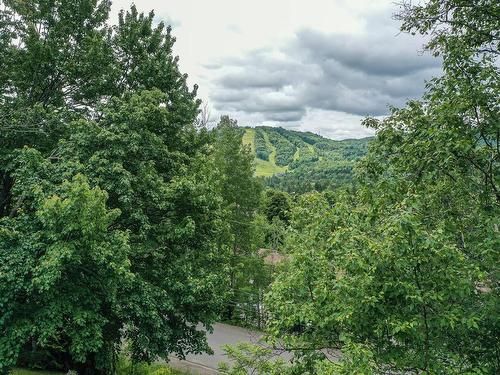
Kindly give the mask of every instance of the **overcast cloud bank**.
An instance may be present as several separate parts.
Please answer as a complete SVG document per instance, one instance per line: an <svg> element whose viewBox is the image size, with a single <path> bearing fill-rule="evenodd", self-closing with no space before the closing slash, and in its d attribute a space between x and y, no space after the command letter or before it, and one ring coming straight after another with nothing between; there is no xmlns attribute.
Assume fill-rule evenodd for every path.
<svg viewBox="0 0 500 375"><path fill-rule="evenodd" d="M210 104L214 121L222 114L227 114L237 119L241 125L268 125L313 131L335 139L372 135L360 123L365 115L383 116L387 113L388 105L402 106L407 99L416 98L422 94L425 80L440 74L440 61L421 52L424 42L421 38L398 33L399 24L390 18L397 9L393 0L256 0L250 2L219 0L204 2L197 0L143 0L135 2L141 10L155 9L156 18L172 25L177 40L173 51L180 56L180 70L189 74L188 83L199 85L199 97ZM112 10L115 21L120 8L129 8L132 0L114 0Z"/></svg>
<svg viewBox="0 0 500 375"><path fill-rule="evenodd" d="M362 137L372 133L360 126L360 119L366 116L382 116L387 114L389 106L403 106L407 100L421 96L425 85L425 81L440 74L440 61L422 50L423 40L404 34L396 33L397 28L378 25L371 34L329 34L311 29L302 29L286 44L277 48L256 49L238 58L231 57L206 66L215 76L209 98L217 111L253 119L257 123L317 131L334 138ZM343 119L343 124L327 123L326 118L333 120Z"/></svg>

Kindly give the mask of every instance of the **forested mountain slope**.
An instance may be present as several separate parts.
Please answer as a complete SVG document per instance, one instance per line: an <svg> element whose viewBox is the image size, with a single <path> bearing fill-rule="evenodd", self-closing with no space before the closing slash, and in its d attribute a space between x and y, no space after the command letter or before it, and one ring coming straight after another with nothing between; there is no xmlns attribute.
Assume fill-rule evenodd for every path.
<svg viewBox="0 0 500 375"><path fill-rule="evenodd" d="M353 139L339 141L328 139L314 133L289 130L277 127L268 127L261 126L253 128L245 128L243 143L250 145L255 156L256 170L256 175L265 177L268 185L290 192L304 192L312 190L323 190L340 186L346 186L352 182L353 168L356 162L367 153L368 143L371 138Z"/></svg>

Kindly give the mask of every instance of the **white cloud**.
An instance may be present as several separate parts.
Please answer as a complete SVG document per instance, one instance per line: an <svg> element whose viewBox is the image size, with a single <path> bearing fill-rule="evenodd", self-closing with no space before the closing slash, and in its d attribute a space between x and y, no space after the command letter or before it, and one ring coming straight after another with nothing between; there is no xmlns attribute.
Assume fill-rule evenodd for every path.
<svg viewBox="0 0 500 375"><path fill-rule="evenodd" d="M239 0L135 0L138 9L147 12L153 8L157 18L173 24L173 32L177 39L174 49L179 56L181 71L189 73L189 84L199 83L199 97L212 103L214 117L226 112L245 125L272 124L303 129L321 131L322 135L338 138L358 137L370 133L359 124L361 107L367 109L366 113L381 114L387 104L401 104L402 97L419 95L424 79L436 71L435 65L426 58L416 59L420 41L399 38L397 27L390 19L395 9L392 0L255 0L250 2ZM114 20L120 8L129 8L131 0L115 0L111 11Z"/></svg>

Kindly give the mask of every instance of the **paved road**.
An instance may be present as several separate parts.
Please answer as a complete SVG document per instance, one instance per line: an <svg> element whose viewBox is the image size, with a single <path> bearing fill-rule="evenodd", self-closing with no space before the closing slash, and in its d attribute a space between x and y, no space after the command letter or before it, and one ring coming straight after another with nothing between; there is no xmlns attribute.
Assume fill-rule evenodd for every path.
<svg viewBox="0 0 500 375"><path fill-rule="evenodd" d="M196 355L189 355L182 361L174 357L170 357L170 365L175 368L180 369L192 374L209 375L220 374L217 370L219 362L230 362L220 346L226 345L234 345L240 342L245 342L257 344L264 335L260 332L220 323L216 323L212 334L207 334L207 342L214 352L213 355L204 354ZM323 351L331 360L338 360L340 356L340 352L336 350ZM280 352L278 355L286 361L291 360L292 356L290 352Z"/></svg>
<svg viewBox="0 0 500 375"><path fill-rule="evenodd" d="M198 374L209 375L218 374L217 369L219 362L228 362L228 358L225 355L221 347L226 344L233 345L239 342L244 342L257 343L262 336L262 333L238 327L220 323L214 324L214 332L207 335L208 343L214 352L213 355L204 354L196 355L188 355L185 361L181 361L174 357L171 360L170 365L175 368L185 370L194 374Z"/></svg>

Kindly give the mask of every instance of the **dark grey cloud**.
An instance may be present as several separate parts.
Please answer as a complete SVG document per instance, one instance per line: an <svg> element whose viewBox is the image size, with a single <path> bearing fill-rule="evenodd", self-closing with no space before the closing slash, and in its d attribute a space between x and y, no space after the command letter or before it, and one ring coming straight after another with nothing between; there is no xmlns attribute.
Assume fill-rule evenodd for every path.
<svg viewBox="0 0 500 375"><path fill-rule="evenodd" d="M210 99L217 110L240 112L248 114L260 114L264 121L288 122L301 120L309 110L344 112L348 114L381 116L387 113L389 105L402 106L409 99L418 97L422 94L426 80L440 74L440 60L421 52L424 40L404 34L400 34L394 24L383 24L380 19L370 20L372 28L368 27L369 33L355 35L339 34L328 34L310 29L300 30L288 44L277 49L262 49L253 51L240 58L231 58L206 67L216 76Z"/></svg>
<svg viewBox="0 0 500 375"><path fill-rule="evenodd" d="M289 82L289 71L283 69L271 70L267 67L264 69L259 69L254 66L248 66L245 72L238 72L226 74L217 81L222 87L234 89L238 89L242 87L249 88L253 88L282 87Z"/></svg>
<svg viewBox="0 0 500 375"><path fill-rule="evenodd" d="M247 87L239 86L242 88L225 87L215 91L211 96L212 102L216 103L216 109L225 111L242 112L253 114L258 113L263 114L265 119L271 121L283 122L298 121L305 115L306 109L299 97L289 94L279 89L280 85L272 86L272 80L269 87L256 87L253 83Z"/></svg>
<svg viewBox="0 0 500 375"><path fill-rule="evenodd" d="M401 76L427 68L432 68L436 66L436 59L428 54L418 53L422 49L420 38L412 38L405 34L394 35L390 29L381 34L375 33L361 36L357 35L330 36L313 30L302 30L298 35L296 49L307 52L310 57L327 61L334 60L353 69L374 75L385 76Z"/></svg>

